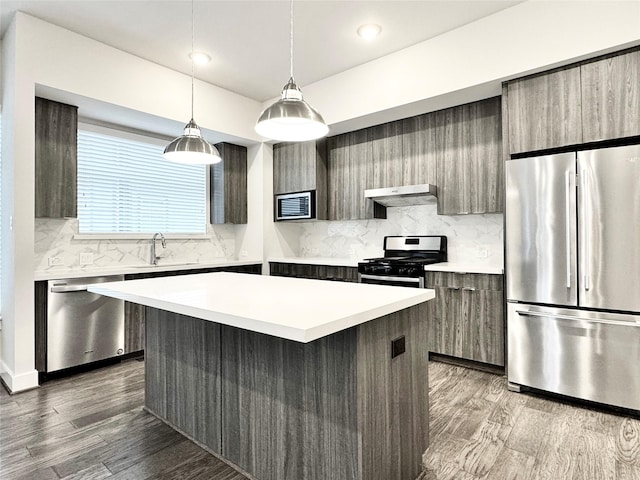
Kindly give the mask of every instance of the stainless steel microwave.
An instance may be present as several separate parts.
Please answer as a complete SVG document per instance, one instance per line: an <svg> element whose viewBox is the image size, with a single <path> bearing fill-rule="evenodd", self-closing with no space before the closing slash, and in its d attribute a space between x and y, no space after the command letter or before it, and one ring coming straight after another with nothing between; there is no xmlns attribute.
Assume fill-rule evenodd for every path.
<svg viewBox="0 0 640 480"><path fill-rule="evenodd" d="M312 219L316 218L316 194L315 190L300 192L275 195L275 221L292 220Z"/></svg>

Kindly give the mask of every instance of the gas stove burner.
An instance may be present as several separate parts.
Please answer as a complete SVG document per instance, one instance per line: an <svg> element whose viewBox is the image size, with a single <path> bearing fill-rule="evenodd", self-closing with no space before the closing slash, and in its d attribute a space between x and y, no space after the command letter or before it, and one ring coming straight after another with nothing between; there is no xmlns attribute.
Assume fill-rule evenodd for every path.
<svg viewBox="0 0 640 480"><path fill-rule="evenodd" d="M387 277L401 278L420 278L424 276L424 266L431 264L447 261L447 236L385 236L384 241L384 257L366 259L358 264L358 271L361 276L361 281L365 281L363 275L369 279L373 276L383 279Z"/></svg>

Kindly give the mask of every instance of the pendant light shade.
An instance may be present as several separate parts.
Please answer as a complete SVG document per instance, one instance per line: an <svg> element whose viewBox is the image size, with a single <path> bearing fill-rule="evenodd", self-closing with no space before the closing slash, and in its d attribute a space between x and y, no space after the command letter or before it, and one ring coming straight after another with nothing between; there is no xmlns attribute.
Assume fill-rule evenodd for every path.
<svg viewBox="0 0 640 480"><path fill-rule="evenodd" d="M261 136L280 141L306 141L315 139L325 136L329 130L322 117L312 106L305 102L292 76L283 89L279 100L263 111L258 120L254 130Z"/></svg>
<svg viewBox="0 0 640 480"><path fill-rule="evenodd" d="M194 37L194 1L192 0L191 5L192 36L191 47L191 119L184 129L183 135L173 140L165 149L163 153L163 158L173 162L187 164L214 164L222 161L219 151L202 137L200 128L195 122L193 118L194 104Z"/></svg>
<svg viewBox="0 0 640 480"><path fill-rule="evenodd" d="M304 100L301 92L295 82L293 74L293 0L290 1L290 79L282 90L280 99L263 111L259 117L255 127L256 132L263 137L279 141L298 142L312 140L326 136L329 129L320 113Z"/></svg>
<svg viewBox="0 0 640 480"><path fill-rule="evenodd" d="M219 152L216 147L207 142L201 135L200 129L193 119L185 126L183 135L173 140L164 150L163 157L172 162L188 164L212 164L220 162L222 160Z"/></svg>

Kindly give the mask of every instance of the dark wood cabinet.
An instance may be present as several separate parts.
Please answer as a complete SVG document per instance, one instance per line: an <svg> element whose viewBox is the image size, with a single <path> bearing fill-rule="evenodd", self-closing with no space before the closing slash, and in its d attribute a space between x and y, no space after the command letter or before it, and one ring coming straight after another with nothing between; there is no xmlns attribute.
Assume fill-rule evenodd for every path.
<svg viewBox="0 0 640 480"><path fill-rule="evenodd" d="M210 220L212 224L247 224L247 147L226 143L220 143L215 145L222 157L222 161L210 166Z"/></svg>
<svg viewBox="0 0 640 480"><path fill-rule="evenodd" d="M436 112L436 138L438 215L504 212L504 181L501 128L501 105L500 96L489 99L443 110Z"/></svg>
<svg viewBox="0 0 640 480"><path fill-rule="evenodd" d="M581 65L582 122L583 134L583 142L589 142L640 135L640 49L627 53L606 58Z"/></svg>
<svg viewBox="0 0 640 480"><path fill-rule="evenodd" d="M270 275L275 276L282 276L315 279L354 282L358 282L357 267L341 266L306 264L270 262Z"/></svg>
<svg viewBox="0 0 640 480"><path fill-rule="evenodd" d="M402 120L402 185L425 184L432 184L437 185L437 176L436 171L437 167L436 142L436 114L430 113L412 117Z"/></svg>
<svg viewBox="0 0 640 480"><path fill-rule="evenodd" d="M465 274L445 272L426 272L426 286L435 290L436 298L429 302L429 350L435 353L488 364L501 367L505 365L505 350L503 276L486 274Z"/></svg>
<svg viewBox="0 0 640 480"><path fill-rule="evenodd" d="M509 118L509 136L510 153L526 152L582 143L581 101L580 90L580 67L573 67L566 69L510 81L507 86Z"/></svg>
<svg viewBox="0 0 640 480"><path fill-rule="evenodd" d="M41 98L36 96L35 101L35 218L43 217L54 218L77 217L77 115L77 107Z"/></svg>
<svg viewBox="0 0 640 480"><path fill-rule="evenodd" d="M328 198L327 200L327 139L320 139L315 141L292 143L281 143L273 145L273 188L274 194L293 193L314 190L316 194L316 219L327 219Z"/></svg>

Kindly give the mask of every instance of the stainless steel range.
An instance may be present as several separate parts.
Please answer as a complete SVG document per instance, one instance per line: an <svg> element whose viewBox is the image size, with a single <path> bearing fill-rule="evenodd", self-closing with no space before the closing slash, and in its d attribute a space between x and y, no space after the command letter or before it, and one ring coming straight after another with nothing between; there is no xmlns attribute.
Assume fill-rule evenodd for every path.
<svg viewBox="0 0 640 480"><path fill-rule="evenodd" d="M425 265L447 261L447 236L385 236L384 241L384 256L379 258L366 259L358 264L359 282L364 283L415 287L424 288Z"/></svg>

